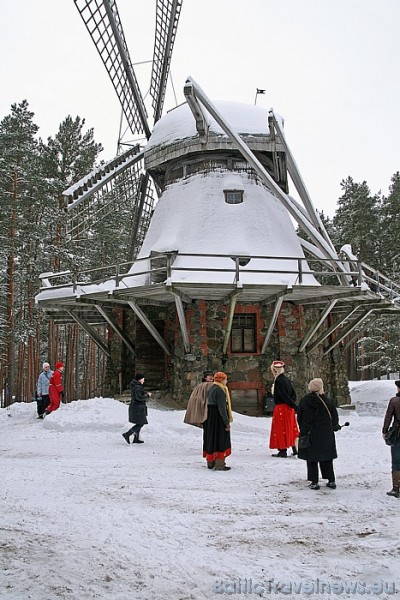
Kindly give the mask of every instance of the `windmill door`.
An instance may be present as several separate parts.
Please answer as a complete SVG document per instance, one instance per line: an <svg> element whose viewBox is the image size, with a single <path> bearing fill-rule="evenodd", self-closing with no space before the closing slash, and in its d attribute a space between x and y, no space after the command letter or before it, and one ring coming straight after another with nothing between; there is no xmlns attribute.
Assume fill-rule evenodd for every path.
<svg viewBox="0 0 400 600"><path fill-rule="evenodd" d="M144 373L146 380L146 387L149 389L161 389L166 387L166 355L160 346L141 321L137 320L136 325L136 348L135 371ZM162 320L156 321L151 322L163 338L164 332L165 321Z"/></svg>

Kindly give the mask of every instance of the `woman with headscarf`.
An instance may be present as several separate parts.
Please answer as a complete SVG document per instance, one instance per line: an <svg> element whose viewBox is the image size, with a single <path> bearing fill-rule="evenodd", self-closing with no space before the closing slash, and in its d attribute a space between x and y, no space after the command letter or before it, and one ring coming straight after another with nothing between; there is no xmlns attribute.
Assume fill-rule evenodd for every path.
<svg viewBox="0 0 400 600"><path fill-rule="evenodd" d="M227 386L227 375L223 372L218 372L214 374L214 382L207 391L207 418L203 424L203 457L206 458L208 468L218 471L228 471L231 467L226 466L225 462L225 458L231 455L230 424L233 421L230 396Z"/></svg>
<svg viewBox="0 0 400 600"><path fill-rule="evenodd" d="M381 434L386 434L391 424L398 426L398 433L396 443L390 446L391 450L392 472L392 490L388 491L387 495L399 498L400 494L400 438L399 434L400 422L400 380L396 380L395 384L397 391L396 395L390 399L385 416Z"/></svg>
<svg viewBox="0 0 400 600"><path fill-rule="evenodd" d="M299 442L298 458L307 461L307 478L310 482L310 489L319 490L319 467L322 479L328 479L327 488L336 489L335 475L333 465L333 459L337 458L335 432L341 429L338 420L338 413L333 401L326 396L322 379L316 378L309 382L308 386L309 392L300 401L297 412L297 417L300 430L300 441L303 436L309 436L310 446L306 448L302 448Z"/></svg>
<svg viewBox="0 0 400 600"><path fill-rule="evenodd" d="M291 382L284 374L284 362L276 359L271 366L271 371L274 377L274 382L272 388L272 393L275 405L273 413L271 428L269 445L270 449L276 449L279 451L271 456L278 457L287 457L287 449L291 447L294 455L297 454L295 443L299 433L296 418L296 412L297 408L295 391Z"/></svg>

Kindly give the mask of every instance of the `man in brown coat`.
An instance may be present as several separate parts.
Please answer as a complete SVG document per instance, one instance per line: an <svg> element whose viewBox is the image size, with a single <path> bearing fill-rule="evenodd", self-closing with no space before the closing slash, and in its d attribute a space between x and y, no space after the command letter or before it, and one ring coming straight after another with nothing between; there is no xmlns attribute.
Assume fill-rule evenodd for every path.
<svg viewBox="0 0 400 600"><path fill-rule="evenodd" d="M190 395L184 419L184 423L190 424L202 428L204 422L207 418L207 392L214 380L213 371L204 371L202 382L195 387Z"/></svg>

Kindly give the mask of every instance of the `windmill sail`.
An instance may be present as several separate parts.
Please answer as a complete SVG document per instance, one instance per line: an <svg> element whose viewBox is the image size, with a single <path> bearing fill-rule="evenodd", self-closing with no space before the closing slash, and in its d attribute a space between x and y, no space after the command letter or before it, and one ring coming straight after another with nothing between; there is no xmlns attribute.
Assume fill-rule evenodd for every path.
<svg viewBox="0 0 400 600"><path fill-rule="evenodd" d="M182 4L182 0L157 0L156 20L156 24L151 81L150 93L153 99L154 117L154 121L157 122L161 116L165 97L166 86L169 72L172 53Z"/></svg>
<svg viewBox="0 0 400 600"><path fill-rule="evenodd" d="M147 139L151 136L147 120L147 113L130 57L118 11L116 0L74 0L76 6L94 43L111 80L130 128L133 134L145 134Z"/></svg>

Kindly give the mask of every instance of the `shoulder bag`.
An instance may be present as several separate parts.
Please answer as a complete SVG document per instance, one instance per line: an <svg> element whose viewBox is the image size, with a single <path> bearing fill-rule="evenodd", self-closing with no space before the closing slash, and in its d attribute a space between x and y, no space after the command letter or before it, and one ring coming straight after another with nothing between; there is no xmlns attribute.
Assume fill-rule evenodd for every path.
<svg viewBox="0 0 400 600"><path fill-rule="evenodd" d="M398 423L394 423L388 430L384 435L384 439L386 444L390 446L391 446L395 445L399 437L399 425Z"/></svg>

